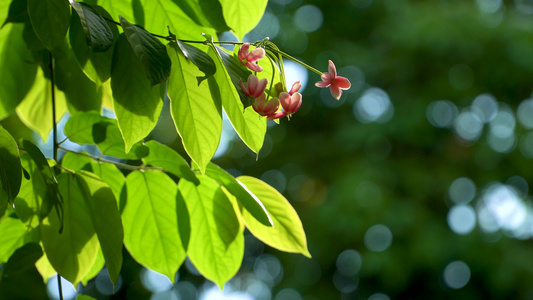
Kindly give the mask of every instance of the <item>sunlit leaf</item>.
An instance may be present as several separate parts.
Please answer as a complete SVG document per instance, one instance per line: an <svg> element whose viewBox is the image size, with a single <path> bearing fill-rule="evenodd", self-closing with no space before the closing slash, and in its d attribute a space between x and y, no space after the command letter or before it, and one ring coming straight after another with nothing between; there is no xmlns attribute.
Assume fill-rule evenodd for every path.
<svg viewBox="0 0 533 300"><path fill-rule="evenodd" d="M87 286L87 283L98 275L105 265L105 260L101 249L99 249L98 253L97 258L95 262L87 274L81 281L81 283L85 286Z"/></svg>
<svg viewBox="0 0 533 300"><path fill-rule="evenodd" d="M101 14L90 6L86 4L77 2L76 0L69 0L70 3L79 17L79 19L86 37L87 45L95 52L103 52L109 49L112 45L114 38L111 29Z"/></svg>
<svg viewBox="0 0 533 300"><path fill-rule="evenodd" d="M64 128L65 135L73 142L77 143L81 145L90 144L95 144L93 136L93 128L94 124L104 122L108 122L112 123L111 119L101 116L97 111L92 111L90 112L78 112L71 115Z"/></svg>
<svg viewBox="0 0 533 300"><path fill-rule="evenodd" d="M91 219L90 212L86 204L80 188L74 174L62 173L58 178L60 191L64 198L64 227L62 233L59 233L60 221L55 213L51 213L43 221L41 227L41 237L44 249L50 262L59 274L71 282L76 286L88 273L96 260L99 247L98 239Z"/></svg>
<svg viewBox="0 0 533 300"><path fill-rule="evenodd" d="M18 219L7 217L0 224L0 264L7 262L9 258L15 251L15 250L23 245L26 231L26 226Z"/></svg>
<svg viewBox="0 0 533 300"><path fill-rule="evenodd" d="M36 34L47 49L52 50L61 43L63 42L70 24L70 7L67 0L28 0L28 13L32 24Z"/></svg>
<svg viewBox="0 0 533 300"><path fill-rule="evenodd" d="M230 174L218 166L210 162L206 171L206 175L215 180L220 184L224 186L228 192L235 196L239 203L243 205L245 209L261 223L266 226L272 226L272 221L264 206L258 198L250 191Z"/></svg>
<svg viewBox="0 0 533 300"><path fill-rule="evenodd" d="M143 158L143 161L147 164L164 169L165 171L169 172L174 175L185 179L197 184L200 184L194 173L191 169L189 165L182 156L178 154L175 150L154 140L150 140L145 144L149 149L149 155Z"/></svg>
<svg viewBox="0 0 533 300"><path fill-rule="evenodd" d="M227 24L235 33L241 41L244 35L253 29L259 22L265 11L268 0L256 0L252 1L244 0L219 0L222 6L222 10Z"/></svg>
<svg viewBox="0 0 533 300"><path fill-rule="evenodd" d="M188 234L186 221L188 220L186 213L180 204L183 200L178 198L177 187L173 180L164 173L156 170L147 170L143 172L135 171L129 174L126 180L128 199L122 215L124 227L124 244L134 259L144 266L167 276L174 283L175 275L186 256L187 238L184 233Z"/></svg>
<svg viewBox="0 0 533 300"><path fill-rule="evenodd" d="M39 67L33 85L17 108L16 109L17 114L24 124L31 129L37 132L43 141L47 140L50 132L53 127L52 118L52 97L51 92L52 90L50 81L46 79L41 69ZM56 122L59 122L67 110L66 101L64 93L56 88L55 91L55 96Z"/></svg>
<svg viewBox="0 0 533 300"><path fill-rule="evenodd" d="M187 60L175 44L170 44L168 49L174 65L168 85L168 93L171 103L171 113L178 132L182 138L183 145L189 155L198 165L203 172L216 151L219 143L222 130L222 119L219 99L214 99L211 95L209 83L204 81L199 86L195 77L199 74L197 67L194 64Z"/></svg>
<svg viewBox="0 0 533 300"><path fill-rule="evenodd" d="M201 26L210 27L214 29L218 32L222 32L230 30L224 19L222 12L222 6L218 0L172 0L177 5L197 24Z"/></svg>
<svg viewBox="0 0 533 300"><path fill-rule="evenodd" d="M199 175L200 185L196 186L188 181L179 181L179 191L186 203L191 222L191 233L188 251L188 255L191 261L202 275L222 288L225 282L232 278L240 268L244 252L244 238L240 229L240 225L232 205L216 181L208 177Z"/></svg>
<svg viewBox="0 0 533 300"><path fill-rule="evenodd" d="M133 51L140 61L146 74L150 80L152 86L163 83L167 80L170 75L171 69L171 61L167 53L165 46L156 38L143 28L133 25L121 16L120 19L120 23L127 39Z"/></svg>
<svg viewBox="0 0 533 300"><path fill-rule="evenodd" d="M135 143L145 138L152 130L155 126L159 117L163 104L161 99L160 86L151 86L150 82L144 73L142 65L134 53L125 35L121 34L115 46L113 63L111 75L111 85L113 93L114 103L114 110L117 117L119 127L125 143L125 151L128 152Z"/></svg>
<svg viewBox="0 0 533 300"><path fill-rule="evenodd" d="M257 154L262 147L266 130L266 119L261 117L250 107L245 110L238 93L222 61L221 55L229 55L219 48L211 48L208 52L214 60L218 70L214 76L218 84L220 91L219 96L223 107L230 121L238 135L249 148Z"/></svg>
<svg viewBox="0 0 533 300"><path fill-rule="evenodd" d="M45 286L41 277L35 267L35 262L44 254L38 243L27 243L16 250L3 267L0 277L0 299L48 299ZM27 282L32 283L29 287Z"/></svg>
<svg viewBox="0 0 533 300"><path fill-rule="evenodd" d="M12 113L25 96L32 86L37 70L37 65L31 63L32 57L22 37L22 33L24 28L24 24L6 24L0 31L0 54L0 70L2 70L2 80L0 84L0 120L8 116L8 114Z"/></svg>
<svg viewBox="0 0 533 300"><path fill-rule="evenodd" d="M110 277L114 284L116 284L119 276L122 263L123 229L119 210L112 191L106 183L92 173L82 170L76 173L76 179L90 216L92 223L97 235L105 260Z"/></svg>
<svg viewBox="0 0 533 300"><path fill-rule="evenodd" d="M275 189L257 178L246 176L241 176L236 179L240 181L260 199L265 206L273 221L273 226L269 227L265 226L257 221L252 215L245 210L242 213L247 227L253 235L266 244L281 251L300 253L308 257L311 256L307 248L307 243L305 233L301 222L295 210L285 198Z"/></svg>
<svg viewBox="0 0 533 300"><path fill-rule="evenodd" d="M13 202L20 189L22 177L22 171L18 147L13 137L4 128L0 126L0 179L3 189L6 193L10 202Z"/></svg>
<svg viewBox="0 0 533 300"><path fill-rule="evenodd" d="M53 267L50 263L46 255L46 253L43 253L43 255L35 264L35 266L43 278L44 284L45 282L46 284L50 277L57 273ZM42 241L40 244L42 248Z"/></svg>

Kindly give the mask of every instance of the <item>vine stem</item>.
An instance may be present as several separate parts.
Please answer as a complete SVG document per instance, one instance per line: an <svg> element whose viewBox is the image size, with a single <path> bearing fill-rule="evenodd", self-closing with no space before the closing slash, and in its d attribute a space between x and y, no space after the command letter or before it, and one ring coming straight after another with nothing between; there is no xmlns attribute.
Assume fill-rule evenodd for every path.
<svg viewBox="0 0 533 300"><path fill-rule="evenodd" d="M50 59L50 63L49 67L51 74L51 81L52 113L53 135L53 157L55 161L57 161L58 155L58 147L57 134L56 113L56 109L55 88L54 67L54 59L52 54L51 51L49 55Z"/></svg>
<svg viewBox="0 0 533 300"><path fill-rule="evenodd" d="M61 277L58 273L57 275L58 286L59 298L61 300L63 300L62 288Z"/></svg>

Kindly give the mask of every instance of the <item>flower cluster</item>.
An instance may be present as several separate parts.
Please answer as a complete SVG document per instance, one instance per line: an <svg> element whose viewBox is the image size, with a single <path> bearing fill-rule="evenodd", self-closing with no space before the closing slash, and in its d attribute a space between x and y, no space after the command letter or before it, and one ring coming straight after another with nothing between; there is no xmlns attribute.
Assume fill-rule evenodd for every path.
<svg viewBox="0 0 533 300"><path fill-rule="evenodd" d="M268 84L268 79L264 78L260 80L257 76L252 74L248 78L246 83L240 80L240 86L244 94L253 99L252 108L261 116L265 116L269 120L279 119L286 116L289 118L298 111L302 103L302 95L298 92L302 85L297 81L294 83L289 91L278 91L275 96L271 97L272 91L267 94L265 91ZM349 80L345 77L337 76L336 68L333 62L329 59L328 73L323 73L296 60L299 63L320 74L322 81L315 83L316 87L330 87L330 91L333 97L339 100L342 94L342 90L348 90L351 85ZM256 63L266 55L264 48L258 47L250 51L250 43L244 43L240 48L238 52L238 58L242 65L257 73L263 71L263 68ZM281 84L282 88L285 85Z"/></svg>

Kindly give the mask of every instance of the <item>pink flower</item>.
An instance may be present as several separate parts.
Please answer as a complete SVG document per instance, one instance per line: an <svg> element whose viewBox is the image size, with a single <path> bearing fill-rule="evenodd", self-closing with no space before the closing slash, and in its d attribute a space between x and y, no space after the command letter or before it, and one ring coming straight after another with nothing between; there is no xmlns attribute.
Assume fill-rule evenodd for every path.
<svg viewBox="0 0 533 300"><path fill-rule="evenodd" d="M264 70L262 69L264 68L254 63L265 56L265 51L263 48L259 47L254 49L250 52L249 53L250 44L248 43L244 43L240 48L238 54L238 58L243 65L247 67L251 70L256 72L260 72Z"/></svg>
<svg viewBox="0 0 533 300"><path fill-rule="evenodd" d="M256 99L254 104L252 106L255 112L256 111L259 115L263 116L267 116L267 117L275 114L278 110L279 106L279 102L278 98L271 98L270 100L266 101L266 95L263 93L261 96Z"/></svg>
<svg viewBox="0 0 533 300"><path fill-rule="evenodd" d="M287 114L286 112L282 111L277 111L277 112L271 115L267 116L268 121L269 120L272 120L279 119L286 116Z"/></svg>
<svg viewBox="0 0 533 300"><path fill-rule="evenodd" d="M339 100L342 94L342 90L346 90L350 88L351 84L349 80L345 77L337 76L336 68L333 62L329 59L328 73L322 73L321 78L323 80L314 84L318 87L330 87L330 90L333 97Z"/></svg>
<svg viewBox="0 0 533 300"><path fill-rule="evenodd" d="M250 74L246 83L244 83L240 79L240 84L241 88L246 95L253 98L258 98L263 94L268 83L268 80L265 78L260 80L255 76L256 75Z"/></svg>
<svg viewBox="0 0 533 300"><path fill-rule="evenodd" d="M279 96L279 100L283 108L283 111L288 115L290 115L298 111L302 103L302 96L301 94L297 92L291 95L291 94L286 92L282 92Z"/></svg>
<svg viewBox="0 0 533 300"><path fill-rule="evenodd" d="M292 96L295 92L298 92L302 85L301 86L300 81L296 81L293 85L291 89L288 93Z"/></svg>

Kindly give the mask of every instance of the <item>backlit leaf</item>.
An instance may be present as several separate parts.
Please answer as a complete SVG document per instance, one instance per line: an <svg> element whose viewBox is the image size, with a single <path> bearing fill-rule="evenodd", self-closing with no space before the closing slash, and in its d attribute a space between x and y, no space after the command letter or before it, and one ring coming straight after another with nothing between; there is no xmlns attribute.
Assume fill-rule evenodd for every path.
<svg viewBox="0 0 533 300"><path fill-rule="evenodd" d="M236 274L240 267L244 252L244 238L240 229L240 225L232 205L216 181L206 176L199 175L200 185L196 186L188 181L179 181L179 191L186 203L191 222L191 233L188 254L191 261L202 275L215 283L222 289L223 285Z"/></svg>
<svg viewBox="0 0 533 300"><path fill-rule="evenodd" d="M235 196L239 203L243 205L245 209L261 223L266 226L272 226L272 221L266 209L259 199L250 191L230 174L218 166L210 162L207 168L206 175L215 180L220 184L225 187L228 192Z"/></svg>
<svg viewBox="0 0 533 300"><path fill-rule="evenodd" d="M0 31L0 59L0 70L2 70L2 80L0 84L0 120L8 116L8 114L12 113L25 96L32 86L37 70L37 65L30 63L33 59L22 37L22 33L24 28L24 24L6 24Z"/></svg>
<svg viewBox="0 0 533 300"><path fill-rule="evenodd" d="M186 212L180 204L183 200L178 198L177 187L173 180L164 173L156 170L148 170L144 172L134 171L128 175L126 182L128 194L127 202L122 215L124 227L124 245L135 260L144 266L167 276L173 283L178 269L185 259L187 243L188 238L182 234L187 232L187 219Z"/></svg>
<svg viewBox="0 0 533 300"><path fill-rule="evenodd" d="M222 12L222 6L218 0L173 0L173 2L181 8L196 24L207 27L210 27L214 29L218 32L222 32L230 30L224 19Z"/></svg>
<svg viewBox="0 0 533 300"><path fill-rule="evenodd" d="M219 48L211 47L208 52L214 60L218 70L214 76L218 84L220 91L219 96L223 107L229 119L235 130L243 142L257 154L262 147L266 130L266 118L262 118L250 107L245 110L238 93L227 70L222 60L221 55L229 55ZM224 95L222 98L220 95Z"/></svg>
<svg viewBox="0 0 533 300"><path fill-rule="evenodd" d="M154 140L150 140L145 144L149 149L149 155L143 158L143 161L147 164L164 169L165 171L169 172L174 175L185 179L197 184L200 184L194 173L191 169L189 165L182 156L178 154L175 150Z"/></svg>
<svg viewBox="0 0 533 300"><path fill-rule="evenodd" d="M161 99L160 86L151 86L150 82L144 73L142 64L135 55L131 46L124 34L121 34L115 46L113 64L111 74L111 85L113 93L114 103L114 110L117 117L119 127L125 143L125 151L128 152L135 143L140 141L146 137L152 130L155 126L159 117L163 104Z"/></svg>
<svg viewBox="0 0 533 300"><path fill-rule="evenodd" d="M90 212L86 204L81 190L74 175L67 173L63 173L58 176L59 188L64 198L64 227L62 233L59 233L60 221L55 213L51 213L43 221L41 227L41 237L44 249L50 262L59 274L71 282L75 285L83 279L93 266L98 254L99 244L97 236L91 219Z"/></svg>
<svg viewBox="0 0 533 300"><path fill-rule="evenodd" d="M15 251L15 250L23 245L26 231L26 226L18 219L7 217L0 224L0 264L7 262L9 258Z"/></svg>
<svg viewBox="0 0 533 300"><path fill-rule="evenodd" d="M10 202L12 203L19 192L22 178L22 171L18 147L13 137L4 128L0 126L0 179L3 189L6 193Z"/></svg>
<svg viewBox="0 0 533 300"><path fill-rule="evenodd" d="M265 206L273 221L273 226L269 227L265 226L257 221L252 215L245 210L242 212L246 226L254 236L268 245L281 251L299 253L309 257L311 256L307 248L307 243L305 233L301 222L295 210L285 198L275 189L257 178L246 176L241 176L236 179L240 181L260 199Z"/></svg>
<svg viewBox="0 0 533 300"><path fill-rule="evenodd" d="M220 104L211 95L209 84L205 81L198 85L196 77L199 73L197 68L194 64L187 60L176 45L170 44L168 49L174 65L168 85L168 93L171 103L171 113L178 132L182 138L182 141L185 149L191 158L199 166L201 171L204 172L207 165L215 153L219 143L222 130L222 120Z"/></svg>
<svg viewBox="0 0 533 300"><path fill-rule="evenodd" d="M228 25L235 33L240 40L242 40L245 34L252 30L259 22L265 11L268 0L256 0L252 1L244 0L220 0L225 20Z"/></svg>

